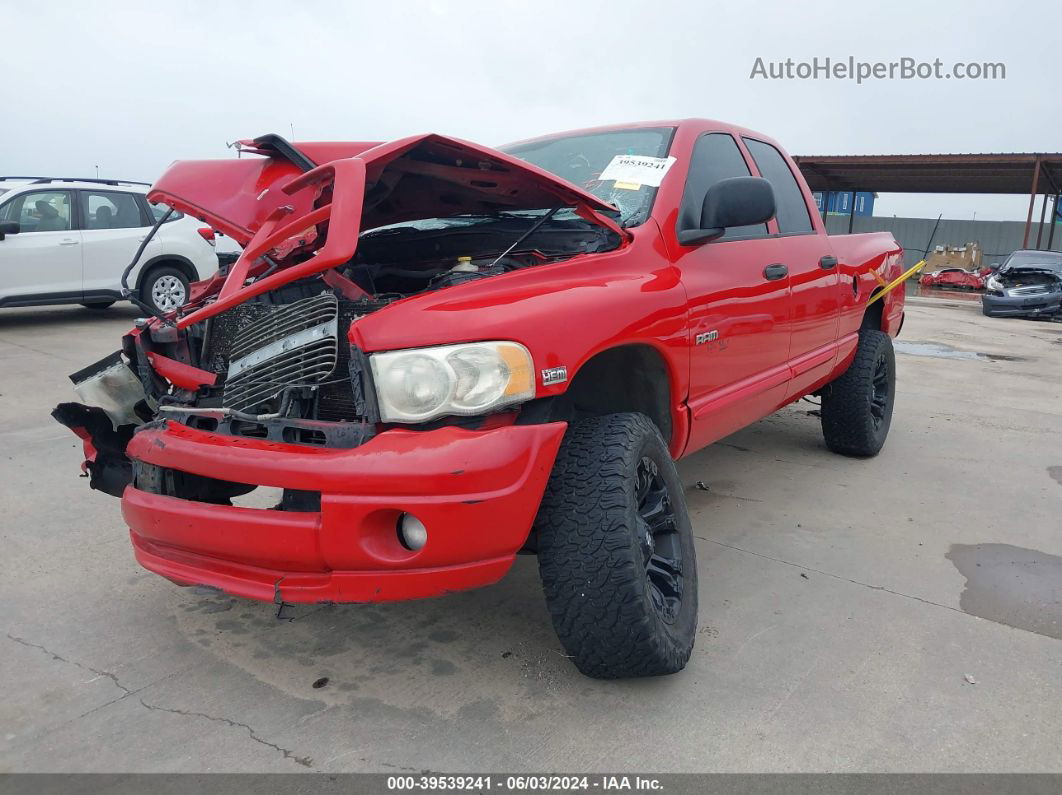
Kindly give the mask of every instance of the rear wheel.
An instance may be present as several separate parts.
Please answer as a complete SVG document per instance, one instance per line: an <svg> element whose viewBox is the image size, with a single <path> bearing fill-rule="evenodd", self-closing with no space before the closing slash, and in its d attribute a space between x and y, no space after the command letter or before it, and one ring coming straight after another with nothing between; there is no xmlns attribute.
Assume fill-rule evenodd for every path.
<svg viewBox="0 0 1062 795"><path fill-rule="evenodd" d="M833 451L847 456L864 457L876 455L884 444L890 428L895 395L895 358L891 336L876 330L862 330L855 357L846 371L824 389L821 404L821 424L826 444Z"/></svg>
<svg viewBox="0 0 1062 795"><path fill-rule="evenodd" d="M539 563L548 607L559 639L581 673L597 678L615 678L671 674L684 668L692 652L697 620L697 573L691 526L675 465L656 426L643 414L623 413L581 420L570 427L560 450L536 522Z"/></svg>
<svg viewBox="0 0 1062 795"><path fill-rule="evenodd" d="M177 267L162 265L154 268L145 275L141 287L141 300L155 310L161 313L168 313L176 310L186 303L188 296L189 280Z"/></svg>

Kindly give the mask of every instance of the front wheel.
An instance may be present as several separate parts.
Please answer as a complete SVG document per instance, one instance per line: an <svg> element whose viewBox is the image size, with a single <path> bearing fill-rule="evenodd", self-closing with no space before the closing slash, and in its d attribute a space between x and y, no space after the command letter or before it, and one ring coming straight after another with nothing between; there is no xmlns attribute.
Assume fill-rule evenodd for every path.
<svg viewBox="0 0 1062 795"><path fill-rule="evenodd" d="M867 457L876 455L884 445L890 428L895 396L895 357L891 337L882 331L863 330L860 334L856 354L848 369L824 389L821 404L821 426L827 447L836 453L856 457Z"/></svg>
<svg viewBox="0 0 1062 795"><path fill-rule="evenodd" d="M560 641L578 669L588 676L606 679L671 674L684 668L692 652L697 624L697 576L692 531L677 470L658 429L646 416L632 412L585 419L570 426L560 449L536 521L539 565L549 611Z"/></svg>
<svg viewBox="0 0 1062 795"><path fill-rule="evenodd" d="M163 314L175 311L185 304L188 298L189 280L180 270L172 266L160 266L154 268L145 275L141 289L141 300L156 311Z"/></svg>

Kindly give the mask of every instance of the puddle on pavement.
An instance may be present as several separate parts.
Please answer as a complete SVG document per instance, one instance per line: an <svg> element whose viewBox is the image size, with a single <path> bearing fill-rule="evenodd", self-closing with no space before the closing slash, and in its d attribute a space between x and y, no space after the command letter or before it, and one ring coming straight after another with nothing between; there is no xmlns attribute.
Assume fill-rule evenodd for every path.
<svg viewBox="0 0 1062 795"><path fill-rule="evenodd" d="M976 545L952 545L946 556L966 579L966 586L960 598L960 607L965 612L991 621L1062 640L1062 558L1035 550L1004 544L980 544Z"/></svg>
<svg viewBox="0 0 1062 795"><path fill-rule="evenodd" d="M1000 354L990 354L961 350L942 343L921 341L894 340L894 347L896 352L910 355L937 358L988 361L1022 361L1025 357L1012 356Z"/></svg>
<svg viewBox="0 0 1062 795"><path fill-rule="evenodd" d="M1048 475L1060 485L1062 485L1062 466L1051 466L1047 468Z"/></svg>

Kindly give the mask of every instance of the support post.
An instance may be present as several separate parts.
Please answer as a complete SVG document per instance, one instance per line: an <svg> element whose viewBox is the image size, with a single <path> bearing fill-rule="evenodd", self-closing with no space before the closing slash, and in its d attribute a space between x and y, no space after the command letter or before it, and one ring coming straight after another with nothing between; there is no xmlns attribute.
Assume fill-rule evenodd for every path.
<svg viewBox="0 0 1062 795"><path fill-rule="evenodd" d="M1039 156L1036 156L1034 171L1027 216L1023 239L1022 248L1027 248L1031 229L1032 218L1036 195L1037 193L1039 176L1041 168L1041 161Z"/></svg>
<svg viewBox="0 0 1062 795"><path fill-rule="evenodd" d="M1056 193L1053 198L1052 211L1050 221L1050 226L1047 244L1047 251L1052 249L1054 235L1059 216L1059 202L1060 194Z"/></svg>
<svg viewBox="0 0 1062 795"><path fill-rule="evenodd" d="M1040 218L1036 242L1036 248L1040 250L1044 226L1044 222L1048 200L1048 196L1046 192L1043 195Z"/></svg>

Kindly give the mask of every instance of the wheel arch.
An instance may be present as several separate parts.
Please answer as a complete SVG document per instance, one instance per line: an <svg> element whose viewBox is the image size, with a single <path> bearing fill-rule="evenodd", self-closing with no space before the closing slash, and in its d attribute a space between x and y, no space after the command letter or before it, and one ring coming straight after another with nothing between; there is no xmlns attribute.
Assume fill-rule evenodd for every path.
<svg viewBox="0 0 1062 795"><path fill-rule="evenodd" d="M182 255L170 254L160 254L146 261L139 269L135 286L138 293L142 289L145 276L152 270L161 266L171 266L181 271L188 279L190 283L198 281L200 277L192 261Z"/></svg>
<svg viewBox="0 0 1062 795"><path fill-rule="evenodd" d="M684 439L685 431L675 413L675 395L679 385L673 366L658 348L646 341L612 346L595 352L582 362L571 377L564 393L535 402L538 406L522 413L522 421L573 421L581 418L633 411L644 414L651 419L674 454L676 440Z"/></svg>
<svg viewBox="0 0 1062 795"><path fill-rule="evenodd" d="M885 300L881 299L865 307L859 330L885 330L883 325ZM869 300L871 300L877 295L881 293L883 288L879 287L873 291Z"/></svg>

